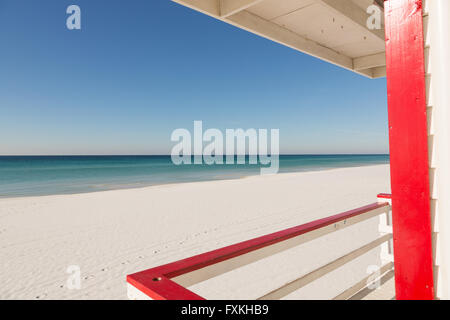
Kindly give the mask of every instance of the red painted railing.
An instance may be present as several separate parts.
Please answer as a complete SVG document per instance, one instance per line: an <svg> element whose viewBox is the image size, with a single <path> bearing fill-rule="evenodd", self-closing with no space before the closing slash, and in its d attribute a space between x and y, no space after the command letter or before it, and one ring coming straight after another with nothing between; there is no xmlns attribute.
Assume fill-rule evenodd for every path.
<svg viewBox="0 0 450 320"><path fill-rule="evenodd" d="M384 193L380 193L382 194L378 194L377 198L382 199L386 199L390 200L392 199L392 195L390 194Z"/></svg>
<svg viewBox="0 0 450 320"><path fill-rule="evenodd" d="M372 204L356 209L318 220L260 237L192 257L157 267L133 274L127 276L127 282L138 290L152 299L157 300L200 300L205 299L170 279L234 258L256 251L299 236L304 235L316 230L330 226L336 226L336 224L372 211L389 206L389 203L381 203Z"/></svg>

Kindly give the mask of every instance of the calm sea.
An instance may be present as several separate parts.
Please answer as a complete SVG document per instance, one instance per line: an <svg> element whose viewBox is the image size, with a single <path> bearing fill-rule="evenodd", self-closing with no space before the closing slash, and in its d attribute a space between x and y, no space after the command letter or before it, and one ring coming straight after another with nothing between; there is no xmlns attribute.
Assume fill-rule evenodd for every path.
<svg viewBox="0 0 450 320"><path fill-rule="evenodd" d="M116 189L140 187L161 184L210 180L241 178L245 176L256 175L260 173L260 165L186 165L176 166L172 164L170 156L0 156L0 198L10 197L80 193ZM389 164L389 155L281 155L280 160L280 172L314 171L335 168L383 164Z"/></svg>

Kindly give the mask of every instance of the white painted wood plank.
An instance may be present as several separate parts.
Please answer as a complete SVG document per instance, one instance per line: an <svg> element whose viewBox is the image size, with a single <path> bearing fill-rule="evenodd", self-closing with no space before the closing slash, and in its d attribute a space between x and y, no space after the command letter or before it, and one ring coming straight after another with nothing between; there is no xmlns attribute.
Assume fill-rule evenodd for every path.
<svg viewBox="0 0 450 320"><path fill-rule="evenodd" d="M365 278L350 288L346 290L342 293L332 299L335 300L346 300L350 298L360 291L367 287L370 282L371 278L372 280L376 274L382 275L391 270L393 270L394 266L394 262L389 262L380 268L379 271L373 273L369 275Z"/></svg>
<svg viewBox="0 0 450 320"><path fill-rule="evenodd" d="M266 20L247 11L242 11L224 20L230 23L241 28L284 45L329 62L353 71L353 63L352 59L333 50L325 47L311 40L305 38L295 33L272 22Z"/></svg>
<svg viewBox="0 0 450 320"><path fill-rule="evenodd" d="M373 55L365 56L353 59L353 68L356 70L361 70L371 68L386 66L386 61L385 52L381 52Z"/></svg>
<svg viewBox="0 0 450 320"><path fill-rule="evenodd" d="M377 30L369 30L367 27L367 21L369 16L366 11L363 10L352 2L348 0L316 0L316 1L332 10L341 15L348 18L350 20L364 32L369 32L377 37L381 43L385 44L385 39L384 28Z"/></svg>
<svg viewBox="0 0 450 320"><path fill-rule="evenodd" d="M326 265L307 274L259 298L258 300L275 300L280 299L312 282L313 281L331 272L362 255L379 246L392 238L392 234L387 234L369 243L358 249L351 252L346 255L335 260Z"/></svg>
<svg viewBox="0 0 450 320"><path fill-rule="evenodd" d="M234 14L241 11L251 7L263 1L264 0L220 0L220 17L225 18Z"/></svg>
<svg viewBox="0 0 450 320"><path fill-rule="evenodd" d="M277 18L298 10L305 8L315 3L315 0L266 0L248 9L251 12L267 20L271 21Z"/></svg>
<svg viewBox="0 0 450 320"><path fill-rule="evenodd" d="M384 66L382 67L376 67L372 69L373 77L374 78L379 78L386 77L386 67Z"/></svg>

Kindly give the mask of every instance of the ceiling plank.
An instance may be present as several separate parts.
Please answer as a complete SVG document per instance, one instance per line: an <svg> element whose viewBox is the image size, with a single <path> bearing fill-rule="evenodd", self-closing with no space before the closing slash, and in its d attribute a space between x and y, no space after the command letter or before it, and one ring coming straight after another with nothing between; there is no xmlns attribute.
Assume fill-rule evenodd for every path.
<svg viewBox="0 0 450 320"><path fill-rule="evenodd" d="M354 59L344 54L338 52L300 35L273 22L264 19L246 10L238 11L231 15L225 18L220 16L220 4L219 0L171 0L217 18L225 22L260 36L307 54L336 65L355 72L369 78L374 78L373 68L354 70ZM326 0L313 0L316 1L328 1ZM360 12L364 12L361 8ZM339 0L331 0L334 1L341 1Z"/></svg>
<svg viewBox="0 0 450 320"><path fill-rule="evenodd" d="M362 28L366 31L371 33L377 37L380 41L385 42L385 37L384 28L379 30L370 30L367 26L367 21L369 17L368 13L362 9L350 0L315 0L319 3L330 9L338 14L345 16L351 20L357 25Z"/></svg>
<svg viewBox="0 0 450 320"><path fill-rule="evenodd" d="M382 67L377 67L372 69L373 74L373 78L379 78L386 77L386 66Z"/></svg>
<svg viewBox="0 0 450 320"><path fill-rule="evenodd" d="M228 17L236 13L246 9L264 0L220 0L220 15L223 19L224 18Z"/></svg>
<svg viewBox="0 0 450 320"><path fill-rule="evenodd" d="M382 52L377 54L361 57L360 57L353 59L353 68L356 70L361 70L370 68L381 67L386 66L386 61L385 52Z"/></svg>
<svg viewBox="0 0 450 320"><path fill-rule="evenodd" d="M333 50L325 47L311 40L305 38L272 22L266 20L247 11L242 11L225 19L225 21L248 31L295 49L322 59L332 63L337 64L346 68L353 69L353 63L352 59Z"/></svg>
<svg viewBox="0 0 450 320"><path fill-rule="evenodd" d="M328 62L352 71L369 78L373 78L373 73L371 69L361 70L354 70L353 65L353 59L347 56L337 52L329 48L323 46L314 41L305 38L279 25L264 19L247 11L242 11L222 20L235 26L281 44L315 57Z"/></svg>

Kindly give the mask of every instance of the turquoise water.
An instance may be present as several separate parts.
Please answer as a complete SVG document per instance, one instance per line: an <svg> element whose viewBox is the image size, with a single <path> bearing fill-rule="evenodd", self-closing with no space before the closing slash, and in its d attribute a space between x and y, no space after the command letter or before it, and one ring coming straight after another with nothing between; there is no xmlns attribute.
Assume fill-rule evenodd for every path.
<svg viewBox="0 0 450 320"><path fill-rule="evenodd" d="M79 193L126 188L132 188L160 184L209 180L227 179L260 174L260 165L185 165L177 166L172 163L170 156L0 156L0 198L11 197ZM335 168L359 166L389 163L389 155L281 155L280 160L280 172L314 171Z"/></svg>

